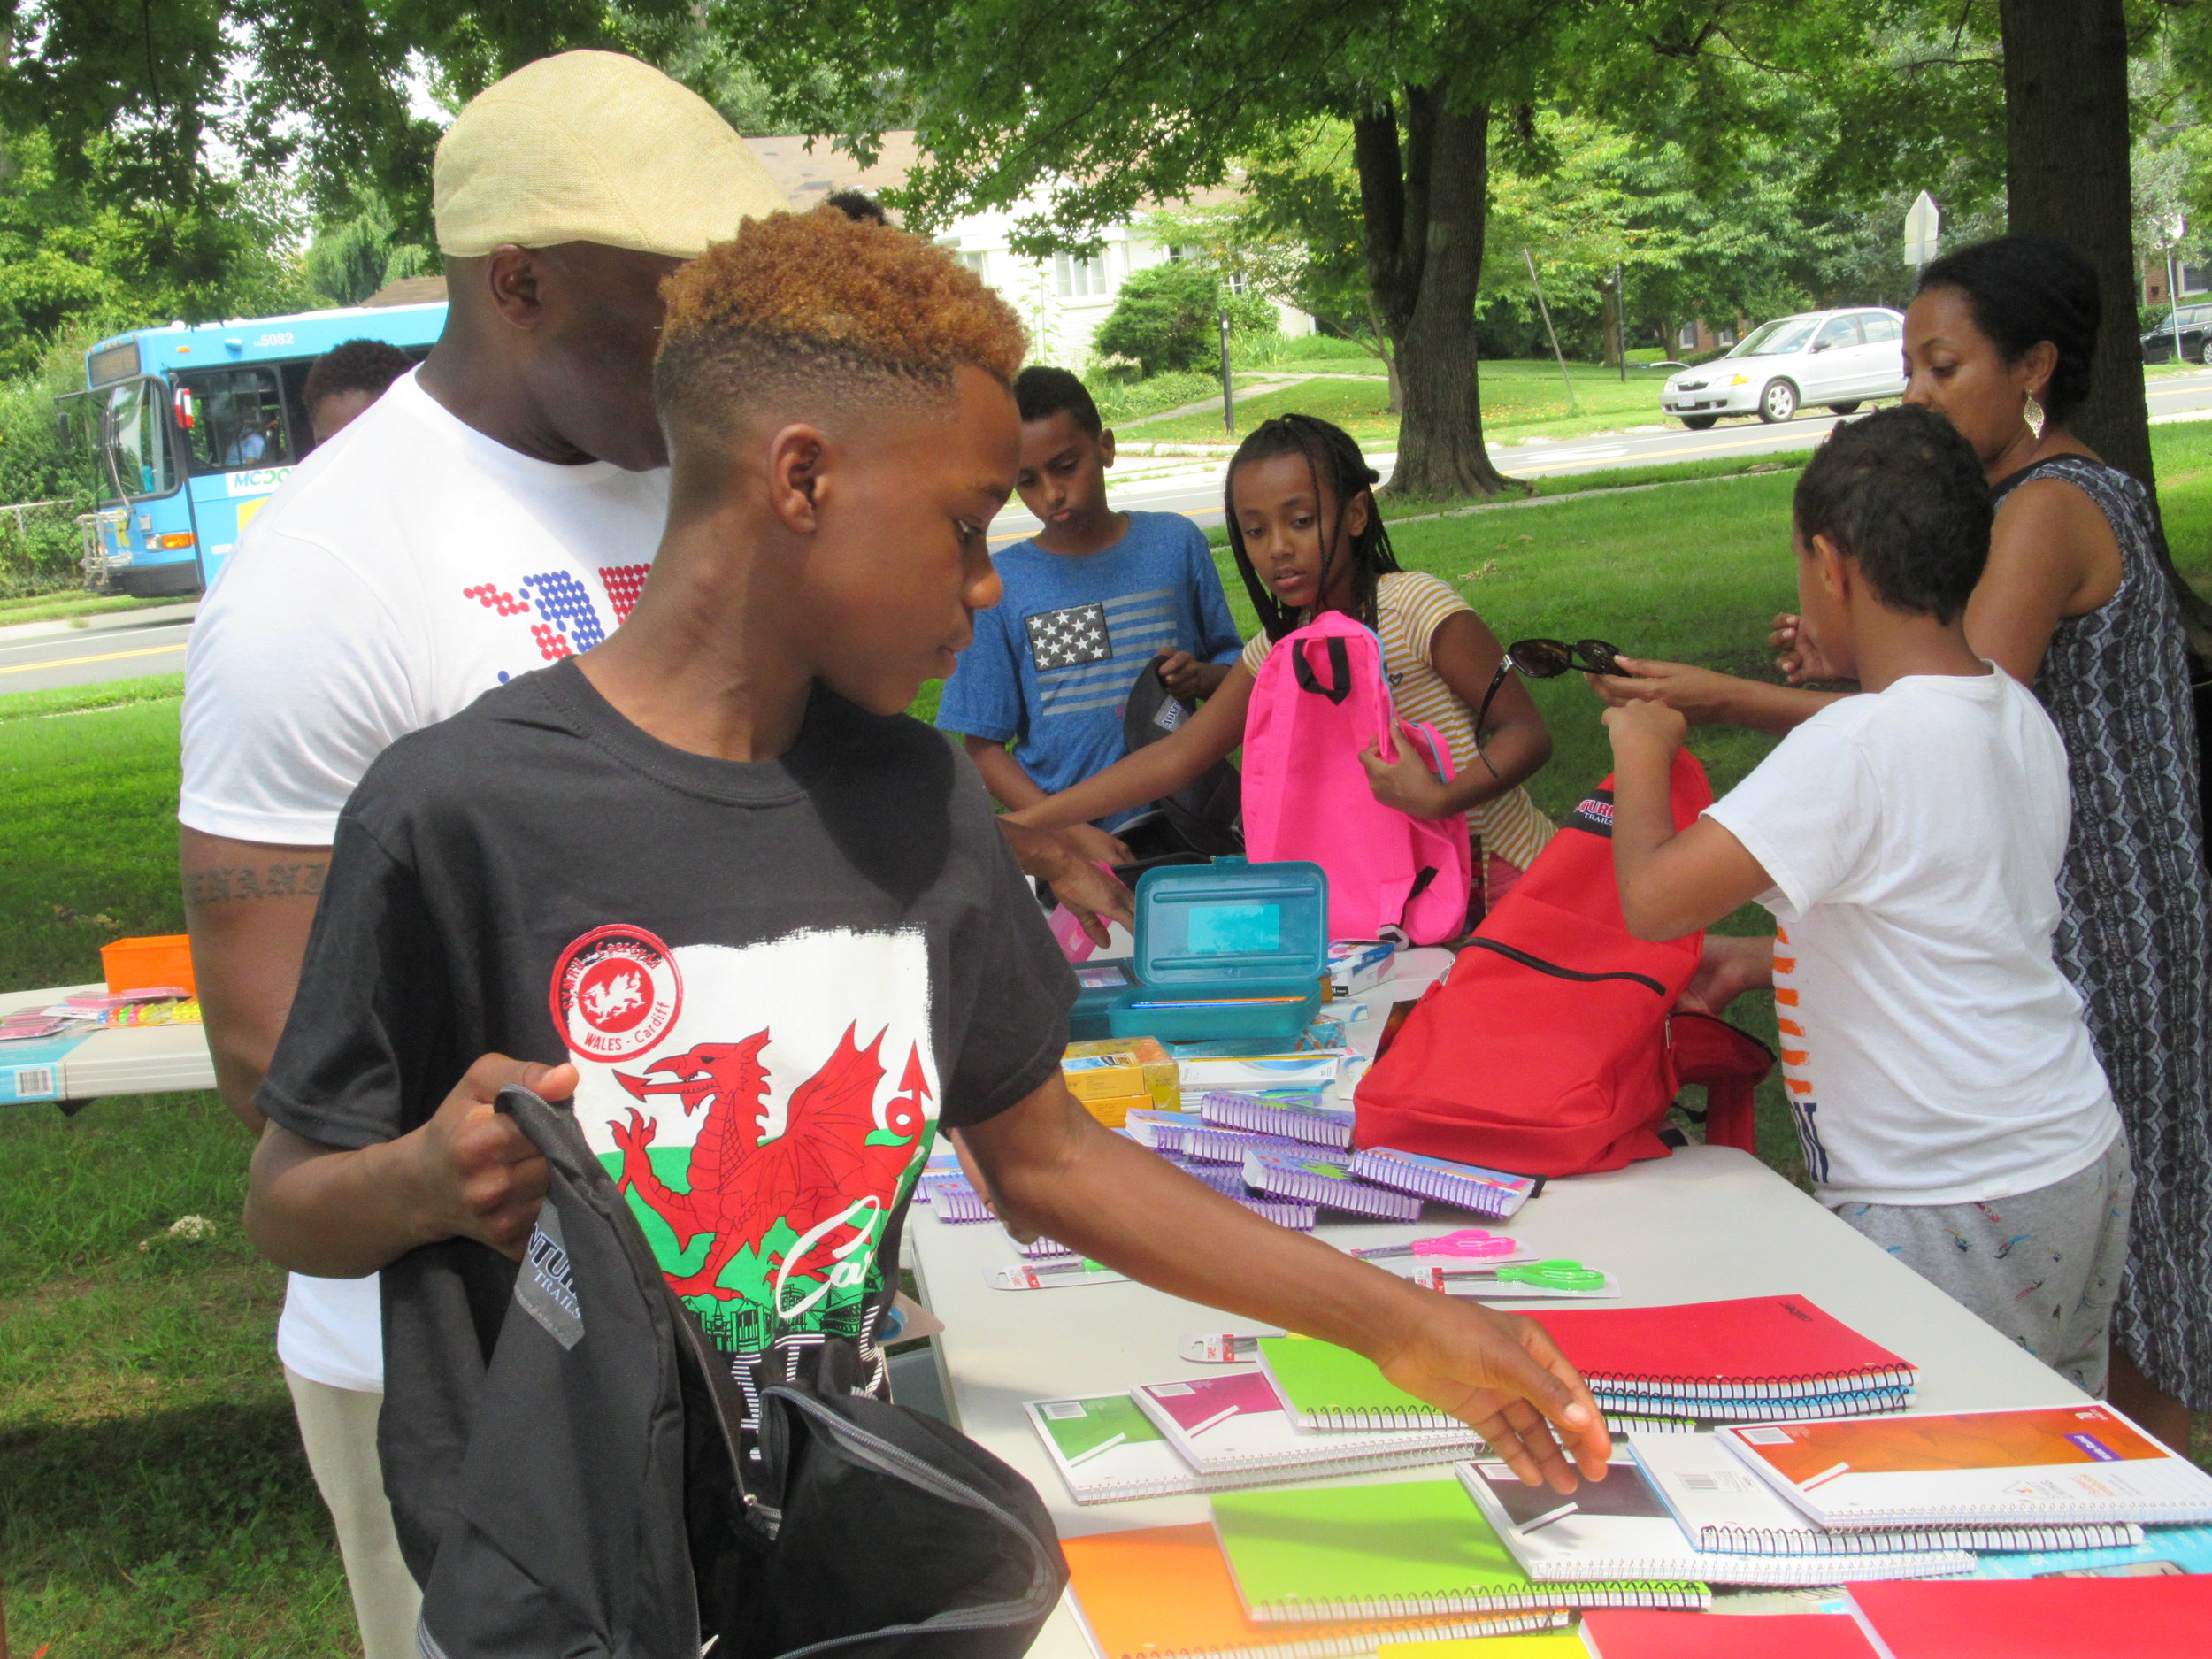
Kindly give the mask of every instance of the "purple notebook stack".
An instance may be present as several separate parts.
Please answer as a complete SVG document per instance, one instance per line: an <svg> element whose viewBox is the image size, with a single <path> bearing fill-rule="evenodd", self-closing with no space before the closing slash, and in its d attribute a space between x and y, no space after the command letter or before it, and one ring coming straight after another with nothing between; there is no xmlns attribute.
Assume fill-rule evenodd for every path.
<svg viewBox="0 0 2212 1659"><path fill-rule="evenodd" d="M1386 1148L1358 1151L1348 1164L1352 1175L1394 1190L1436 1200L1477 1214L1501 1218L1512 1216L1542 1185L1540 1178L1516 1175Z"/></svg>
<svg viewBox="0 0 2212 1659"><path fill-rule="evenodd" d="M1265 1152L1294 1156L1313 1152L1313 1147L1287 1138L1263 1135L1235 1129L1210 1127L1201 1125L1184 1133L1179 1156L1193 1162L1240 1165L1248 1153Z"/></svg>
<svg viewBox="0 0 2212 1659"><path fill-rule="evenodd" d="M1202 1128L1202 1119L1192 1114L1139 1109L1129 1110L1122 1131L1127 1137L1153 1150L1168 1155L1179 1154L1186 1133Z"/></svg>
<svg viewBox="0 0 2212 1659"><path fill-rule="evenodd" d="M950 1224L973 1223L996 1219L982 1197L972 1187L964 1187L959 1188L941 1187L933 1197L932 1209L940 1221Z"/></svg>
<svg viewBox="0 0 2212 1659"><path fill-rule="evenodd" d="M1199 1112L1207 1125L1345 1150L1352 1146L1354 1118L1350 1110L1324 1105L1317 1094L1271 1097L1235 1091L1210 1091L1202 1097Z"/></svg>
<svg viewBox="0 0 2212 1659"><path fill-rule="evenodd" d="M1263 1151L1248 1152L1242 1165L1244 1183L1257 1193L1378 1219L1395 1221L1418 1220L1422 1206L1419 1197L1367 1184L1354 1178L1343 1164L1319 1156L1309 1148L1290 1155Z"/></svg>
<svg viewBox="0 0 2212 1659"><path fill-rule="evenodd" d="M1294 1231L1312 1232L1317 1223L1317 1210L1311 1204L1245 1196L1235 1199L1241 1206L1265 1219Z"/></svg>

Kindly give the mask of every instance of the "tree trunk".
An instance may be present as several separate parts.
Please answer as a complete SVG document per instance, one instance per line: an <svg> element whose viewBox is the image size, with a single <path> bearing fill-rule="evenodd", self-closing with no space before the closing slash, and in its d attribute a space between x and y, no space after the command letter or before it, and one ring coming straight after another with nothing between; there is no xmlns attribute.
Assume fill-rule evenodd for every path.
<svg viewBox="0 0 2212 1659"><path fill-rule="evenodd" d="M2126 21L2124 0L2000 0L2006 100L2008 228L2016 233L2044 231L2072 242L2098 270L2102 311L2090 396L2069 422L2073 431L2107 459L2154 489L2137 317L2138 267L2132 242Z"/></svg>
<svg viewBox="0 0 2212 1659"><path fill-rule="evenodd" d="M2140 273L2133 245L2124 0L2000 0L2006 86L2008 227L2014 231L2044 231L2069 238L2099 272L2101 312L2090 395L2069 422L2070 429L2108 461L2138 478L2156 500L2138 319ZM2162 543L2161 558L2195 656L2212 662L2212 604L2181 576Z"/></svg>
<svg viewBox="0 0 2212 1659"><path fill-rule="evenodd" d="M1487 208L1487 106L1452 110L1446 85L1406 88L1406 139L1402 146L1394 111L1374 111L1355 121L1355 153L1361 181L1370 282L1376 311L1390 335L1402 416L1392 493L1433 498L1495 494L1507 484L1487 457L1482 434L1474 319Z"/></svg>

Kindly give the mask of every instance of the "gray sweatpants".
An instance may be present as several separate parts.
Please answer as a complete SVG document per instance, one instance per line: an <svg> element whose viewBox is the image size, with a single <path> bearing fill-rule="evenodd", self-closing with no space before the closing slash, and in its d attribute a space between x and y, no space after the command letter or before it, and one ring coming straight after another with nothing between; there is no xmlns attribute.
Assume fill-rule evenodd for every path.
<svg viewBox="0 0 2212 1659"><path fill-rule="evenodd" d="M2047 1187L1999 1200L1936 1205L1846 1203L1832 1207L1839 1217L2082 1389L2101 1397L2107 1383L2108 1330L2126 1257L2135 1184L2124 1136L2116 1135L2109 1148L2085 1169Z"/></svg>

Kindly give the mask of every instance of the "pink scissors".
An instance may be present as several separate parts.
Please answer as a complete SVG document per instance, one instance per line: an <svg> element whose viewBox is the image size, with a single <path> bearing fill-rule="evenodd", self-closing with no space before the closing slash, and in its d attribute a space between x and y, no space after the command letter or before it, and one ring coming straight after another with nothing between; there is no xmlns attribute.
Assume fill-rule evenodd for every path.
<svg viewBox="0 0 2212 1659"><path fill-rule="evenodd" d="M1354 1249L1353 1256L1368 1260L1410 1256L1417 1257L1450 1257L1478 1260L1495 1259L1517 1254L1519 1247L1514 1238L1492 1233L1482 1228L1466 1228L1433 1238L1417 1240L1409 1244Z"/></svg>

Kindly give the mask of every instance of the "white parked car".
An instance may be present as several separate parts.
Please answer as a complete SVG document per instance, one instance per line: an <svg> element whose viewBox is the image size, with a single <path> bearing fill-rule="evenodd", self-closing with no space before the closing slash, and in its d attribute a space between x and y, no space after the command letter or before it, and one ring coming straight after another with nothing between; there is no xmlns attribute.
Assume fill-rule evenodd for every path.
<svg viewBox="0 0 2212 1659"><path fill-rule="evenodd" d="M1660 407L1694 430L1709 429L1723 416L1755 414L1764 422L1787 421L1804 405L1824 405L1838 415L1850 413L1867 399L1899 397L1904 390L1901 313L1885 309L1850 309L1794 315L1762 324L1724 357L1671 375L1663 389Z"/></svg>

